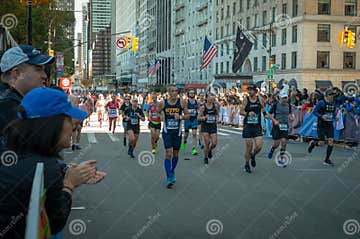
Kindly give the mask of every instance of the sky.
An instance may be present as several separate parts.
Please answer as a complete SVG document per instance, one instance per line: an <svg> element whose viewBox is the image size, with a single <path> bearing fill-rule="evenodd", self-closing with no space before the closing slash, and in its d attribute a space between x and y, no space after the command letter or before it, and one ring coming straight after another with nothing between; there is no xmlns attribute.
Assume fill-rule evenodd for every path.
<svg viewBox="0 0 360 239"><path fill-rule="evenodd" d="M75 33L74 39L78 40L77 39L77 34L82 32L82 12L75 12L75 20L76 18L75 27ZM81 11L82 9L82 3L84 2L88 2L88 0L75 0L75 11ZM77 48L75 48L75 63L78 58L77 53ZM77 41L73 44L77 45Z"/></svg>

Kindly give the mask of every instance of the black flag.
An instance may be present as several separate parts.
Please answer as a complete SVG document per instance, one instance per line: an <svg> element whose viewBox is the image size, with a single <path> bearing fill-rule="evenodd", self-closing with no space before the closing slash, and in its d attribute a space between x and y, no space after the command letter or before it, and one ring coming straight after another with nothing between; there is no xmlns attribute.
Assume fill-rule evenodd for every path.
<svg viewBox="0 0 360 239"><path fill-rule="evenodd" d="M242 32L238 26L237 33L234 49L234 54L232 70L235 73L240 69L248 55L249 55L251 49L253 45L253 44Z"/></svg>

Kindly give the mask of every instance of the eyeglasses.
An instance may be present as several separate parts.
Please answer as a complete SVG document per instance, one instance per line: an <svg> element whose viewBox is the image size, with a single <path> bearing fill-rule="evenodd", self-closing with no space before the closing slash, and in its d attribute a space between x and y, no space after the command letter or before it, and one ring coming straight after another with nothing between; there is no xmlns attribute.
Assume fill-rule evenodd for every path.
<svg viewBox="0 0 360 239"><path fill-rule="evenodd" d="M129 99L124 99L127 100L131 100Z"/></svg>

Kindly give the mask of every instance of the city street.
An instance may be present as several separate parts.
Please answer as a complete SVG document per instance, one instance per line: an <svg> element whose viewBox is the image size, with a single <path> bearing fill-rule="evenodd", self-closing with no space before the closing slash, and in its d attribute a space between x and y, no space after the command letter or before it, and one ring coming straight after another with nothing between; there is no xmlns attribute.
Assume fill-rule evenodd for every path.
<svg viewBox="0 0 360 239"><path fill-rule="evenodd" d="M257 158L257 166L250 175L243 171L244 160L243 155L245 147L241 134L241 130L224 126L219 127L218 145L213 158L208 167L204 167L202 155L192 156L190 142L185 152L181 150L179 163L176 171L177 183L173 189L166 189L165 184L165 174L163 164L164 151L162 138L155 158L150 155L150 135L145 122L142 123L139 142L135 152L136 159L130 159L122 141L122 131L119 126L115 135L108 133L107 125L101 129L96 126L98 122L92 122L93 126L84 128L81 142L83 149L79 151L66 150L64 154L66 162L98 159L99 170L107 172L107 178L96 186L82 186L76 190L73 200L73 209L63 232L63 238L87 238L91 239L112 238L178 239L223 238L255 239L264 238L326 238L330 239L351 238L358 238L353 226L360 220L360 175L358 171L360 164L358 152L340 147L335 147L332 159L336 165L332 168L322 164L326 148L317 149L309 156L306 151L307 143L291 141L287 147L290 154L288 168L278 168L273 160L269 160L266 156L272 142L269 138L265 140L263 150Z"/></svg>

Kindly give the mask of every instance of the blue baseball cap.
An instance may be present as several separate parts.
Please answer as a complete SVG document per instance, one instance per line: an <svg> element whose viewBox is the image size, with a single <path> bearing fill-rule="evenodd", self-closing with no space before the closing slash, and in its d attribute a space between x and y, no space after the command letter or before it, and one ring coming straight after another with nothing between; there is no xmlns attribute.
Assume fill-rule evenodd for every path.
<svg viewBox="0 0 360 239"><path fill-rule="evenodd" d="M46 55L42 55L40 51L37 49L29 45L22 45L14 47L13 47L7 50L3 55L0 62L0 67L2 72L5 72L21 64L21 63L25 63L33 65L41 65L50 64L54 62L55 58L51 56Z"/></svg>
<svg viewBox="0 0 360 239"><path fill-rule="evenodd" d="M84 111L72 106L70 100L66 94L62 91L44 87L36 88L26 94L22 101L20 105L25 111L26 119L46 118L58 115L64 114L71 117L76 119L83 120L87 117L87 113ZM19 111L17 116L21 119L25 119Z"/></svg>

